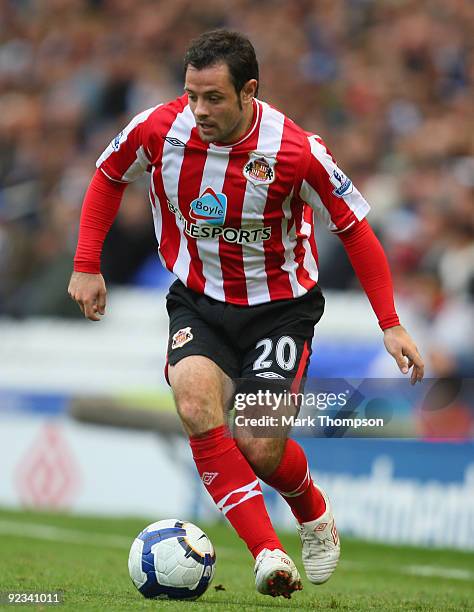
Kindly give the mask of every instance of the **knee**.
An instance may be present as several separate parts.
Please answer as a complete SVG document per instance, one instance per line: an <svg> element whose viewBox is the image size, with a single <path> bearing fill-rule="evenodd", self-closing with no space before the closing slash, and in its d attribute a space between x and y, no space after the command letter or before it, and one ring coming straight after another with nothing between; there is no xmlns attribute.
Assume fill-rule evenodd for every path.
<svg viewBox="0 0 474 612"><path fill-rule="evenodd" d="M180 366L181 362L169 369L169 375L178 414L188 434L193 435L198 435L222 424L223 420L222 400L219 382L212 372L202 372L198 374L194 368Z"/></svg>
<svg viewBox="0 0 474 612"><path fill-rule="evenodd" d="M203 433L221 424L223 420L221 407L217 399L212 396L212 393L200 393L198 389L187 388L174 390L176 408L179 416L187 432L191 435L195 435Z"/></svg>
<svg viewBox="0 0 474 612"><path fill-rule="evenodd" d="M270 476L276 469L280 463L283 452L284 445L282 445L280 440L274 439L260 439L248 437L249 438L241 438L236 440L238 446L258 477L264 478Z"/></svg>
<svg viewBox="0 0 474 612"><path fill-rule="evenodd" d="M199 397L186 396L182 397L175 397L176 409L181 420L186 427L194 432L198 426L199 422L203 420L203 416L206 412L206 407L204 403L200 401Z"/></svg>

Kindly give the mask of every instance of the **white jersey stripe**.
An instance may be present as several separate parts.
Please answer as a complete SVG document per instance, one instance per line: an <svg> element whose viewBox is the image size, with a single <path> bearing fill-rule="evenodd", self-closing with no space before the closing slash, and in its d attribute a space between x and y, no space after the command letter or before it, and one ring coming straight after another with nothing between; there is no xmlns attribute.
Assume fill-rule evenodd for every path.
<svg viewBox="0 0 474 612"><path fill-rule="evenodd" d="M308 238L303 238L303 247L305 252L304 256L303 265L307 272L309 276L314 282L318 282L318 271L314 257L311 248L309 241L310 236L313 231L313 227L308 222L303 220L301 228L301 234L305 234Z"/></svg>
<svg viewBox="0 0 474 612"><path fill-rule="evenodd" d="M222 271L219 254L219 240L200 239L196 239L196 243L199 255L203 265L202 273L205 279L205 293L220 301L225 301L225 296ZM211 187L217 194L222 192L229 160L229 149L215 146L211 143L209 146L201 182L200 195L204 192L206 188ZM233 204L228 201L227 206Z"/></svg>
<svg viewBox="0 0 474 612"><path fill-rule="evenodd" d="M142 144L137 150L136 153L136 159L121 178L123 182L132 182L139 178L151 163Z"/></svg>
<svg viewBox="0 0 474 612"><path fill-rule="evenodd" d="M312 154L319 161L326 171L329 177L332 177L335 170L338 170L338 167L328 152L325 146L318 141L316 136L311 136L309 139ZM342 196L342 199L352 211L358 220L362 219L366 216L370 209L370 207L358 190L353 186L352 192Z"/></svg>
<svg viewBox="0 0 474 612"><path fill-rule="evenodd" d="M158 254L163 266L166 267L166 263L160 250L161 241L162 237L162 217L160 209L160 203L155 190L155 186L153 178L153 175L155 171L155 168L152 169L151 178L149 195L152 208L152 213L155 231L156 236L158 244Z"/></svg>
<svg viewBox="0 0 474 612"><path fill-rule="evenodd" d="M281 269L288 273L288 277L291 285L294 298L303 295L307 290L298 283L296 272L298 266L295 260L295 256L294 249L297 243L296 238L295 224L293 223L292 229L288 232L288 227L292 217L291 204L293 196L293 190L283 203L284 218L282 220L282 238L285 254L285 261Z"/></svg>
<svg viewBox="0 0 474 612"><path fill-rule="evenodd" d="M318 217L330 231L337 231L338 229L331 219L329 211L324 205L319 195L307 181L303 179L300 194L301 198L312 207Z"/></svg>
<svg viewBox="0 0 474 612"><path fill-rule="evenodd" d="M157 109L161 104L157 105L157 106L149 108L135 116L119 135L113 140L98 159L96 163L96 167L99 168L113 153L117 152L117 148L125 143L131 131L137 126L145 121L153 111ZM121 179L125 182L129 182L130 180L134 180L145 171L150 162L149 162L145 153L143 150L143 156L139 156L137 150L137 157L133 164L138 163L145 165L140 165L140 170L137 174L137 168L135 171L134 178L126 179L127 172L126 171ZM141 150L144 147L140 147ZM146 163L143 162L147 160Z"/></svg>
<svg viewBox="0 0 474 612"><path fill-rule="evenodd" d="M165 192L168 199L174 206L178 207L178 194L179 178L184 157L185 148L180 146L173 146L169 140L165 140L163 145L162 166L161 173ZM187 245L187 241L184 229L184 223L177 217L174 218L180 230L180 242L178 255L173 267L173 273L186 285L190 267L190 256ZM189 106L186 106L181 113L177 114L176 118L167 134L168 139L175 138L185 143L189 140L195 121Z"/></svg>
<svg viewBox="0 0 474 612"><path fill-rule="evenodd" d="M270 296L266 279L264 242L244 245L242 249L247 291L248 303L251 305L269 301ZM257 152L262 154L266 157L276 157L280 149L284 123L284 115L263 102L259 102L262 107L262 117L260 125L257 146ZM253 220L261 225L268 192L268 185L255 185L248 180L244 199L242 216L249 220Z"/></svg>

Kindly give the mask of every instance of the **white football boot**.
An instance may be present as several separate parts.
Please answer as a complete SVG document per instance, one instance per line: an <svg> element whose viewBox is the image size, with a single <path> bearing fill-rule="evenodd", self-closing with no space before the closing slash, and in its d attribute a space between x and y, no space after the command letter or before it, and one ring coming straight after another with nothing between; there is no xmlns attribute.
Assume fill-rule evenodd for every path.
<svg viewBox="0 0 474 612"><path fill-rule="evenodd" d="M256 587L258 592L275 597L282 596L289 599L294 591L302 590L302 585L299 573L294 563L286 553L277 549L273 550L263 549L257 556L254 570Z"/></svg>
<svg viewBox="0 0 474 612"><path fill-rule="evenodd" d="M297 523L297 529L301 539L302 545L302 557L303 563L308 580L314 584L322 584L328 580L336 568L340 554L340 542L329 500L325 492L318 488L323 496L326 504L326 509L322 516L312 521L301 524Z"/></svg>

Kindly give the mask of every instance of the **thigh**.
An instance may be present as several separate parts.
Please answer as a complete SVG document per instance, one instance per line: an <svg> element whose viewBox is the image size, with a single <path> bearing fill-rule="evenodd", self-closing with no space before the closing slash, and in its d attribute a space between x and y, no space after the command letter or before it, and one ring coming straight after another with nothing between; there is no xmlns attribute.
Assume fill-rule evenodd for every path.
<svg viewBox="0 0 474 612"><path fill-rule="evenodd" d="M227 419L227 411L234 392L234 385L232 380L212 361L206 357L199 355L194 355L183 358L176 365L168 367L168 375L178 413L186 430L189 435L197 435L219 426Z"/></svg>
<svg viewBox="0 0 474 612"><path fill-rule="evenodd" d="M169 317L169 333L167 353L167 362L169 366L174 366L186 357L195 356L203 356L214 362L229 378L236 378L239 374L239 367L240 357L222 332L210 323L204 311L206 304L200 304L199 297L189 293L189 295L183 292L183 296L170 294L167 298L167 309Z"/></svg>

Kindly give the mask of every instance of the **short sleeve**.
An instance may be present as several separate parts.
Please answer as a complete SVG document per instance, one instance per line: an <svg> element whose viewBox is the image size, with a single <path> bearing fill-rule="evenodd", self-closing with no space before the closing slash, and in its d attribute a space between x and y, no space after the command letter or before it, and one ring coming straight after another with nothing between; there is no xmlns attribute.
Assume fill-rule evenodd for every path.
<svg viewBox="0 0 474 612"><path fill-rule="evenodd" d="M130 122L111 142L96 162L96 167L102 171L107 177L115 181L127 183L132 182L141 176L147 169L151 162L149 149L147 145L147 121L152 113L157 107L152 107L136 115Z"/></svg>
<svg viewBox="0 0 474 612"><path fill-rule="evenodd" d="M308 154L309 158L300 188L300 197L314 209L317 215L327 226L330 231L334 233L343 232L363 219L369 212L370 206L351 181L338 166L322 139L315 135L309 135L308 139L309 143Z"/></svg>

